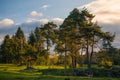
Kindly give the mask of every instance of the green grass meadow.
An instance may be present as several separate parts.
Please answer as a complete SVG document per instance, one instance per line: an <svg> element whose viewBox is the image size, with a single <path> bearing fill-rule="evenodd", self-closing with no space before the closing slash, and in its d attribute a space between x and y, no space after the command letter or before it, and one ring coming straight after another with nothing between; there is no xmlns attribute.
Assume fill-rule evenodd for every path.
<svg viewBox="0 0 120 80"><path fill-rule="evenodd" d="M71 80L120 80L119 78L115 78L95 77L91 78L87 77L71 76L64 76L64 68L61 66L50 66L52 67L46 66L35 66L33 67L37 70L23 70L27 67L23 66L18 66L11 64L0 64L0 80L65 80L65 78L69 78ZM49 69L50 68L52 69ZM69 73L69 70L68 71Z"/></svg>

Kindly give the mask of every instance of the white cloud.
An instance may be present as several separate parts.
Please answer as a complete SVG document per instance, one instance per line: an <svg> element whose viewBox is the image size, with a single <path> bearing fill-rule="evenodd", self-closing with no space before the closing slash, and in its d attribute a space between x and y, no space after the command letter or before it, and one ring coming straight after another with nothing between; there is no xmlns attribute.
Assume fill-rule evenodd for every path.
<svg viewBox="0 0 120 80"><path fill-rule="evenodd" d="M48 23L50 21L47 19L41 19L39 20L42 25L43 23L43 25Z"/></svg>
<svg viewBox="0 0 120 80"><path fill-rule="evenodd" d="M52 21L56 24L62 24L63 23L63 19L59 18L54 18L50 21Z"/></svg>
<svg viewBox="0 0 120 80"><path fill-rule="evenodd" d="M0 27L9 27L14 24L14 21L11 19L6 18L0 21Z"/></svg>
<svg viewBox="0 0 120 80"><path fill-rule="evenodd" d="M36 22L38 20L34 18L28 18L26 21L26 23Z"/></svg>
<svg viewBox="0 0 120 80"><path fill-rule="evenodd" d="M33 17L43 16L43 14L41 13L36 12L38 11L33 11L29 14Z"/></svg>
<svg viewBox="0 0 120 80"><path fill-rule="evenodd" d="M110 24L119 23L120 19L120 0L108 0L110 1L106 0L98 0L94 1L88 4L78 7L78 8L82 8L85 7L90 10L92 11L90 12L96 15L94 20L96 20L100 23L105 24Z"/></svg>
<svg viewBox="0 0 120 80"><path fill-rule="evenodd" d="M49 6L50 5L43 5L41 8L46 10Z"/></svg>
<svg viewBox="0 0 120 80"><path fill-rule="evenodd" d="M33 19L29 18L25 21L28 23L32 22L32 20Z"/></svg>
<svg viewBox="0 0 120 80"><path fill-rule="evenodd" d="M62 24L63 20L64 19L59 18L55 18L49 19L45 18L47 19L43 19L37 20L42 24L47 24L48 22L52 22L58 25Z"/></svg>
<svg viewBox="0 0 120 80"><path fill-rule="evenodd" d="M6 34L2 34L1 32L0 37L0 43L1 45L3 41Z"/></svg>
<svg viewBox="0 0 120 80"><path fill-rule="evenodd" d="M45 18L41 19L33 18L28 18L26 21L26 23L38 22L43 25L48 23L49 22L53 22L58 25L62 24L63 20L62 18L53 18L49 19Z"/></svg>

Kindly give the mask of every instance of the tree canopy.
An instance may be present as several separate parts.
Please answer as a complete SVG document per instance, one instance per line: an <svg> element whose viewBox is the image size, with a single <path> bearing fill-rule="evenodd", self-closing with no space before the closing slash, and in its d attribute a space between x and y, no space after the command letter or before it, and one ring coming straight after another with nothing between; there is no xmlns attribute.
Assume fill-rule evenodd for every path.
<svg viewBox="0 0 120 80"><path fill-rule="evenodd" d="M28 42L27 40L26 42L26 38L23 31L20 26L18 28L15 34L15 35L12 36L6 35L2 44L1 43L0 52L0 59L2 63L8 63L25 64L29 67L33 65L34 64L48 65L51 64L50 60L56 59L58 62L55 61L54 64L60 63L64 64L65 68L69 67L73 69L77 68L77 65L81 65L80 66L85 63L86 63L89 70L91 71L91 65L93 61L93 59L94 55L97 58L95 62L99 64L101 64L98 62L106 61L110 62L110 60L112 64L119 64L117 56L119 56L119 50L113 48L112 43L114 39L115 35L114 35L109 32L105 32L100 28L102 27L98 25L97 22L93 22L95 15L92 14L86 9L85 8L80 11L76 8L75 7L65 19L61 25L59 26L52 22L48 22L48 23L37 27L32 31L30 33L28 39L27 37ZM55 58L51 58L51 52L53 53L57 53L58 56L52 56ZM51 48L54 48L54 51L51 51ZM112 57L110 57L114 55L117 58ZM99 48L99 49L97 52L96 50ZM101 60L101 57L102 59L104 58L104 60ZM95 55L98 53L98 55L96 56ZM103 53L103 55L99 54L102 53ZM102 58L101 56L105 56ZM110 50L112 49L113 51ZM115 52L116 54L113 53ZM107 56L104 55L109 55Z"/></svg>

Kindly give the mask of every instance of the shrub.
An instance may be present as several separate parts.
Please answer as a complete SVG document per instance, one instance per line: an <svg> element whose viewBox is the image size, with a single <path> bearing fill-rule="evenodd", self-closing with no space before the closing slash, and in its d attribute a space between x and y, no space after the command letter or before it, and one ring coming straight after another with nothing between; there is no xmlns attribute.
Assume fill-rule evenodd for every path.
<svg viewBox="0 0 120 80"><path fill-rule="evenodd" d="M104 67L106 69L111 69L112 67L112 62L111 61L104 58L100 61L100 65Z"/></svg>

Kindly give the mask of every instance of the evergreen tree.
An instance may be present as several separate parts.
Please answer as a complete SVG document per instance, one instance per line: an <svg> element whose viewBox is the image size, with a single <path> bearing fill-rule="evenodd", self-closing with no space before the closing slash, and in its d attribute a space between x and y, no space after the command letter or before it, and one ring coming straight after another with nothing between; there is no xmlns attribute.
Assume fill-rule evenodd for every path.
<svg viewBox="0 0 120 80"><path fill-rule="evenodd" d="M21 27L18 27L16 34L15 32L15 37L19 39L24 39L25 41L25 36L23 30L22 31Z"/></svg>
<svg viewBox="0 0 120 80"><path fill-rule="evenodd" d="M3 42L1 46L1 50L2 60L3 63L11 63L12 61L13 55L11 45L11 40L9 35L6 35Z"/></svg>
<svg viewBox="0 0 120 80"><path fill-rule="evenodd" d="M86 9L83 9L80 13L79 10L75 8L70 14L64 21L62 25L60 26L60 30L61 34L60 35L60 39L59 39L62 43L64 47L65 51L65 56L66 54L66 53L70 52L72 59L72 64L73 68L75 68L77 56L81 53L79 53L84 47L85 53L86 51L86 56L88 68L88 69L91 73L91 68L92 58L94 51L95 47L96 49L96 44L100 44L99 41L101 40L103 41L107 39L107 41L110 45L111 41L111 38L113 41L112 35L108 34L107 34L101 30L100 26L97 25L97 23L93 23L92 20L94 17L94 15L89 13L90 12Z"/></svg>
<svg viewBox="0 0 120 80"><path fill-rule="evenodd" d="M24 62L24 56L22 55L24 55L26 50L25 49L26 44L27 45L25 37L23 30L19 27L18 26L17 33L16 31L15 35L13 35L12 39L14 43L14 47L15 45L14 49L16 50L14 58L16 59L14 59L15 63L19 64L23 64Z"/></svg>
<svg viewBox="0 0 120 80"><path fill-rule="evenodd" d="M44 33L44 35L46 43L47 47L46 45L47 49L48 50L49 50L49 46L51 46L51 41L53 41L52 35L53 37L54 33L54 29L58 26L52 22L48 22L48 23L44 25L42 29L43 29Z"/></svg>
<svg viewBox="0 0 120 80"><path fill-rule="evenodd" d="M29 45L30 43L33 47L36 41L35 35L32 31L29 35L28 42Z"/></svg>

